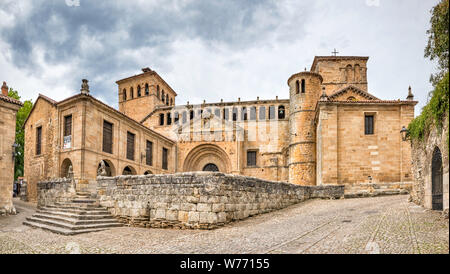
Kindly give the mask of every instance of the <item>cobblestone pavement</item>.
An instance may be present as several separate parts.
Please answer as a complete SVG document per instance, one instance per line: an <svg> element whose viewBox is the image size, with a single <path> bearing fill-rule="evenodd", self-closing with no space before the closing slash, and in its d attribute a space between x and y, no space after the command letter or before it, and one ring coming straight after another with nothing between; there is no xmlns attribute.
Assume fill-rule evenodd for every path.
<svg viewBox="0 0 450 274"><path fill-rule="evenodd" d="M105 231L73 236L63 236L44 231L23 226L22 221L36 209L31 205L16 200L15 204L19 212L17 216L0 217L0 253L174 253L346 253L449 253L449 220L441 218L441 213L424 209L408 202L408 195L383 197L336 200L311 200L279 211L252 217L240 222L230 224L222 228L208 231L196 230L152 229L123 227L111 229Z"/></svg>

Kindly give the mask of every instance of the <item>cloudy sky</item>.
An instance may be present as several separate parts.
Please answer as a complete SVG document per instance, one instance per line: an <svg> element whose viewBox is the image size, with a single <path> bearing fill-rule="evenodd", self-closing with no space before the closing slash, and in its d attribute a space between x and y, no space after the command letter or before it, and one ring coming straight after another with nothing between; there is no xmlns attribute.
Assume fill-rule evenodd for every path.
<svg viewBox="0 0 450 274"><path fill-rule="evenodd" d="M310 67L315 55L330 55L335 47L341 55L370 56L368 67L369 92L382 99L405 99L410 84L419 103L416 107L416 115L426 101L431 87L428 80L436 65L423 57L427 38L426 31L429 27L430 10L438 0L281 0L203 0L134 0L0 0L0 80L19 91L22 98L35 100L40 92L58 101L79 92L82 77L90 80L91 94L117 108L117 87L114 81L139 73L141 68L148 67L158 72L178 93L177 104L221 101L235 101L239 97L244 100L276 98L288 98L287 80L292 74Z"/></svg>

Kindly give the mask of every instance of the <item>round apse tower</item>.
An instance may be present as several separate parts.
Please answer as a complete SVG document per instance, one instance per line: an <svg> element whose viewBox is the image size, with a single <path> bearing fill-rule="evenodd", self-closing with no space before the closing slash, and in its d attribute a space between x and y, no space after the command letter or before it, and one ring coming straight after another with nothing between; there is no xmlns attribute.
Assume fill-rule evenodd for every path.
<svg viewBox="0 0 450 274"><path fill-rule="evenodd" d="M288 80L288 84L290 91L290 105L289 128L290 137L289 152L289 182L301 185L316 185L316 138L314 122L316 104L320 97L321 85L323 80L321 75L313 72L305 71L292 75Z"/></svg>

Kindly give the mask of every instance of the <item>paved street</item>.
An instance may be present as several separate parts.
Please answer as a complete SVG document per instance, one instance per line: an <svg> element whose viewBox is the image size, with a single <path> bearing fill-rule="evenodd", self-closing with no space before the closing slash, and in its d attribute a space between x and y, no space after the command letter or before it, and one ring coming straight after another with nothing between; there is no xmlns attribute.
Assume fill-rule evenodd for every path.
<svg viewBox="0 0 450 274"><path fill-rule="evenodd" d="M90 253L422 253L449 253L449 220L442 218L440 213L424 209L408 202L408 195L371 198L336 200L311 200L279 211L261 215L211 231L190 230L153 229L121 227L99 232L70 236L62 236L41 230L29 228L21 224L25 217L35 212L32 206L16 200L16 206L19 212L17 216L0 217L0 253L69 253L73 252Z"/></svg>

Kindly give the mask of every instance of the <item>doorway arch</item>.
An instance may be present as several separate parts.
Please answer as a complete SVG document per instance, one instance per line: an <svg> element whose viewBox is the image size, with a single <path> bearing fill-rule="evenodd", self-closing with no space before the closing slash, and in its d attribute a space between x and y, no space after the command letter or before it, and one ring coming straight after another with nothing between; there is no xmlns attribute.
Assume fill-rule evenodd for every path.
<svg viewBox="0 0 450 274"><path fill-rule="evenodd" d="M216 167L218 166L212 163L210 163L208 164L203 167L203 171L215 172L219 172L220 171L218 167Z"/></svg>
<svg viewBox="0 0 450 274"><path fill-rule="evenodd" d="M126 166L123 170L122 175L135 175L137 174L135 169L134 168L130 166Z"/></svg>
<svg viewBox="0 0 450 274"><path fill-rule="evenodd" d="M221 172L226 173L230 173L231 167L231 163L228 155L223 149L218 146L214 144L203 144L194 148L189 152L184 161L183 170L187 172L194 171L203 171L208 165L208 168L213 168L212 164Z"/></svg>
<svg viewBox="0 0 450 274"><path fill-rule="evenodd" d="M104 162L107 175L106 176L110 177L114 177L116 174L114 166L111 161L107 160L104 159L103 162ZM100 162L97 167L97 170L99 170L101 166L101 162Z"/></svg>
<svg viewBox="0 0 450 274"><path fill-rule="evenodd" d="M442 155L440 150L437 146L434 150L432 158L432 210L443 210L443 174Z"/></svg>
<svg viewBox="0 0 450 274"><path fill-rule="evenodd" d="M67 159L64 159L61 165L60 176L62 178L69 178L69 168L72 167L72 173L73 171L73 166L71 160L69 158L65 158Z"/></svg>

